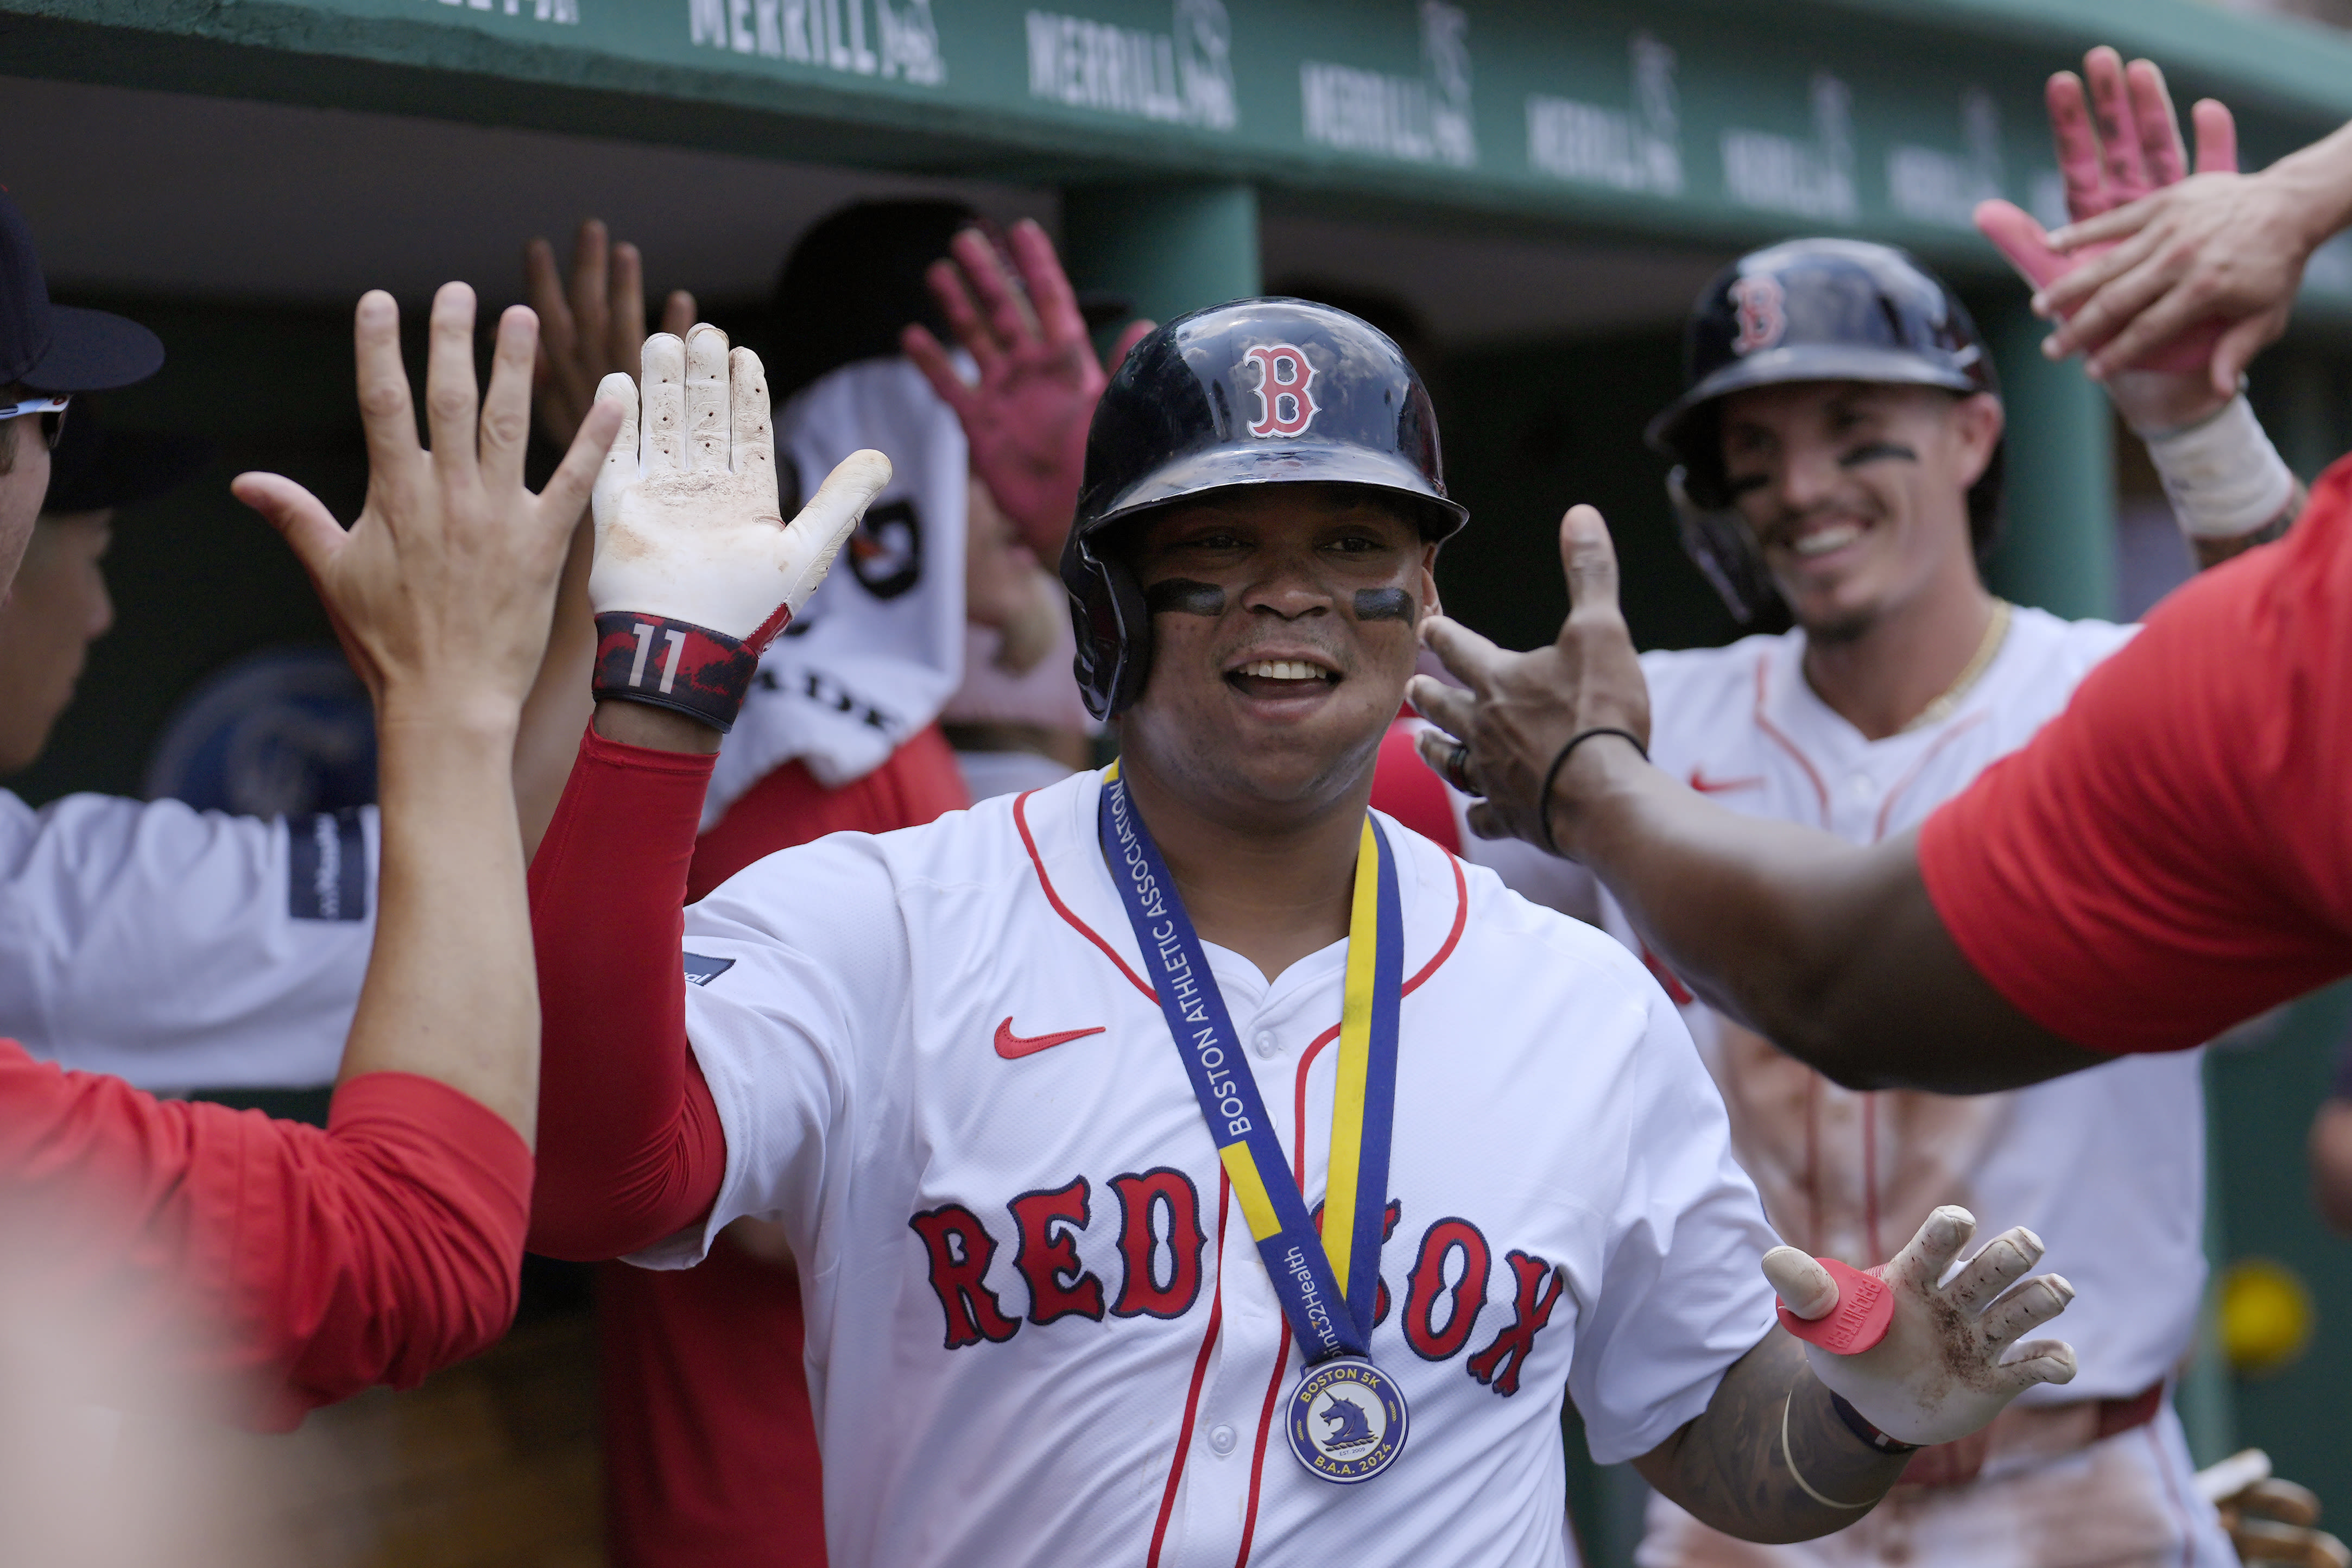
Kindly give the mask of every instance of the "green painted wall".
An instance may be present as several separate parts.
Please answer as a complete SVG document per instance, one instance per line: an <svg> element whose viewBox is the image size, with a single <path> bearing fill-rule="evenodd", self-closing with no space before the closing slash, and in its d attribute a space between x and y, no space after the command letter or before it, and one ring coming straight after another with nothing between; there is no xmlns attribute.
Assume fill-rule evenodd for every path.
<svg viewBox="0 0 2352 1568"><path fill-rule="evenodd" d="M1999 266L1968 225L1969 207L1988 194L2046 207L2053 181L2039 96L2043 77L2102 39L2152 53L2171 66L2179 98L2216 91L2237 103L2248 158L2270 159L2352 115L2352 39L2188 1L2020 0L1791 0L1765 11L1720 0L1593 0L1575 5L1506 0L7 0L7 71L670 142L785 158L1076 184L1154 172L1271 185L1329 202L1737 243L1811 227L1851 230L1916 246L1951 267L1990 277ZM2315 298L2352 311L2352 257L2315 282Z"/></svg>

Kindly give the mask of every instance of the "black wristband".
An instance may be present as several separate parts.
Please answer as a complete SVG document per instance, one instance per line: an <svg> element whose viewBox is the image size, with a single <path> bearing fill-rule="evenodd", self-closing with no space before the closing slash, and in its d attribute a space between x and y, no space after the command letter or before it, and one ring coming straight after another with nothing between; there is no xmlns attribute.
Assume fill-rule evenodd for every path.
<svg viewBox="0 0 2352 1568"><path fill-rule="evenodd" d="M1647 762L1646 747L1637 735L1622 728L1603 726L1580 731L1564 743L1547 770L1538 799L1538 817L1545 849L1556 856L1563 854L1556 843L1549 820L1549 797L1558 775L1576 748L1584 742L1594 737L1612 735L1627 740Z"/></svg>
<svg viewBox="0 0 2352 1568"><path fill-rule="evenodd" d="M1900 1456L1916 1452L1922 1446L1895 1440L1881 1431L1843 1397L1832 1392L1830 1395L1832 1409L1853 1435L1873 1450L1884 1455Z"/></svg>
<svg viewBox="0 0 2352 1568"><path fill-rule="evenodd" d="M759 654L751 644L687 622L654 615L606 611L595 616L598 639L592 685L595 698L625 700L671 709L726 733L731 729L758 668Z"/></svg>

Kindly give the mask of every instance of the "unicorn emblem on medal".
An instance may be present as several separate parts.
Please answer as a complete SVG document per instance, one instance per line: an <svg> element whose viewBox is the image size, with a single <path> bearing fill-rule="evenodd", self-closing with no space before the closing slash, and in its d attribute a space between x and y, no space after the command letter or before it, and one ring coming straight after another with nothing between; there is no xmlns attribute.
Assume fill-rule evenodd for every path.
<svg viewBox="0 0 2352 1568"><path fill-rule="evenodd" d="M1292 1395L1286 1426L1291 1445L1299 1462L1321 1479L1342 1484L1360 1482L1381 1472L1397 1458L1404 1444L1408 1421L1405 1403L1394 1382L1365 1358L1342 1356L1308 1367Z"/></svg>

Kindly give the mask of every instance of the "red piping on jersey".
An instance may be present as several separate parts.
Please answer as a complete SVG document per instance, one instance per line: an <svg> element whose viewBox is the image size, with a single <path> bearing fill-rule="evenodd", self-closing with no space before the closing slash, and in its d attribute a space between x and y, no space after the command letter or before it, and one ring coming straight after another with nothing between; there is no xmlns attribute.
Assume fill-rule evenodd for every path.
<svg viewBox="0 0 2352 1568"><path fill-rule="evenodd" d="M1759 730L1787 752L1801 767L1815 791L1819 804L1822 827L1828 828L1831 821L1829 793L1826 784L1811 761L1793 741L1770 721L1765 713L1768 666L1767 659L1759 656L1756 668L1756 690L1753 717Z"/></svg>
<svg viewBox="0 0 2352 1568"><path fill-rule="evenodd" d="M1277 1355L1268 1386L1256 1435L1244 1530L1234 1568L1244 1568L1248 1562L1259 1504L1265 1458L1268 1444L1271 1423L1275 1415L1285 1374L1291 1341L1291 1332L1286 1315L1281 1326Z"/></svg>
<svg viewBox="0 0 2352 1568"><path fill-rule="evenodd" d="M1017 827L1045 897L1055 911L1107 956L1136 988L1157 1005L1157 992L1130 968L1114 949L1066 905L1054 889L1025 818L1025 802L1035 790L1021 793L1013 803L1013 813Z"/></svg>
<svg viewBox="0 0 2352 1568"><path fill-rule="evenodd" d="M1879 812L1874 826L1873 842L1883 839L1890 816L1898 799L1916 779L1927 764L1952 741L1981 722L1988 716L1982 710L1967 719L1951 726L1920 754L1890 791Z"/></svg>
<svg viewBox="0 0 2352 1568"><path fill-rule="evenodd" d="M1130 968L1111 945L1066 906L1055 891L1025 818L1025 801L1037 791L1022 792L1014 800L1013 811L1016 825L1045 898L1059 916L1097 947L1140 993L1157 1004L1157 992ZM1427 963L1402 985L1402 994L1410 994L1452 955L1466 926L1466 885L1459 859L1449 855L1458 904L1447 938Z"/></svg>
<svg viewBox="0 0 2352 1568"><path fill-rule="evenodd" d="M1220 1331L1222 1311L1222 1261L1230 1184L1221 1166L1217 1234L1220 1263L1209 1320L1191 1378L1182 1424L1157 1519L1147 1561L1147 1568L1158 1568L1166 1532L1179 1488L1210 1354Z"/></svg>

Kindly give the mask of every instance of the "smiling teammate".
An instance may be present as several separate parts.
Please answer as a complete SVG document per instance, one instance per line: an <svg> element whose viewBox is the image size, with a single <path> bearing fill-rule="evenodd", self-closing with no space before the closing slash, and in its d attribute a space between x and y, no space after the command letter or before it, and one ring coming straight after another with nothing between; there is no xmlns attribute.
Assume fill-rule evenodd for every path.
<svg viewBox="0 0 2352 1568"><path fill-rule="evenodd" d="M844 834L759 861L687 911L679 915L705 779L783 591L830 553L883 472L872 453L845 462L793 528L778 531L761 367L711 328L647 343L643 441L625 431L598 493L599 710L532 875L549 1053L535 1246L686 1266L740 1215L778 1219L801 1261L835 1563L1286 1561L1564 1563L1559 1413L1571 1389L1594 1446L1726 1530L1776 1540L1844 1525L1901 1472L1904 1446L1973 1430L2030 1384L2071 1373L2064 1346L2014 1341L2063 1306L2063 1281L2016 1282L2041 1248L2011 1231L1938 1286L1973 1223L1940 1209L1877 1285L1782 1249L1767 1265L1843 1355L1780 1332L1755 1263L1771 1241L1680 1018L1623 950L1365 812L1376 751L1412 669L1439 543L1464 518L1444 495L1427 398L1394 345L1348 315L1296 300L1249 300L1160 328L1128 358L1093 416L1078 520L1065 556L1090 705L1118 718L1121 766L879 837Z"/></svg>
<svg viewBox="0 0 2352 1568"><path fill-rule="evenodd" d="M1977 571L1993 543L2000 510L2002 414L1987 354L1964 310L1937 279L1899 253L1853 241L1796 241L1742 258L1704 294L1692 321L1693 385L1653 428L1680 461L1686 541L1742 612L1769 594L1786 605L1797 629L1716 649L1647 654L1652 759L1730 810L1802 823L1863 844L1907 828L2045 722L2132 628L2059 618L1991 596ZM2212 1509L2196 1501L2191 1458L2164 1385L2192 1341L2203 1281L2203 1104L2196 1054L2136 1058L2005 1096L1959 1098L1843 1089L1673 985L1726 1098L1737 1151L1781 1235L1858 1267L1880 1262L1934 1205L1951 1202L2042 1236L2080 1291L2082 1373L2071 1386L2032 1391L1983 1433L1914 1462L1906 1505L1802 1548L1733 1542L1664 1501L1653 1506L1643 1564L1860 1563L1941 1542L1972 1556L1997 1529L2018 1563L2231 1561ZM2134 425L2194 423L2223 405L2200 374L2141 373L2114 388ZM1642 942L1612 902L1606 923L1639 952ZM2280 465L2275 510L2298 500Z"/></svg>

